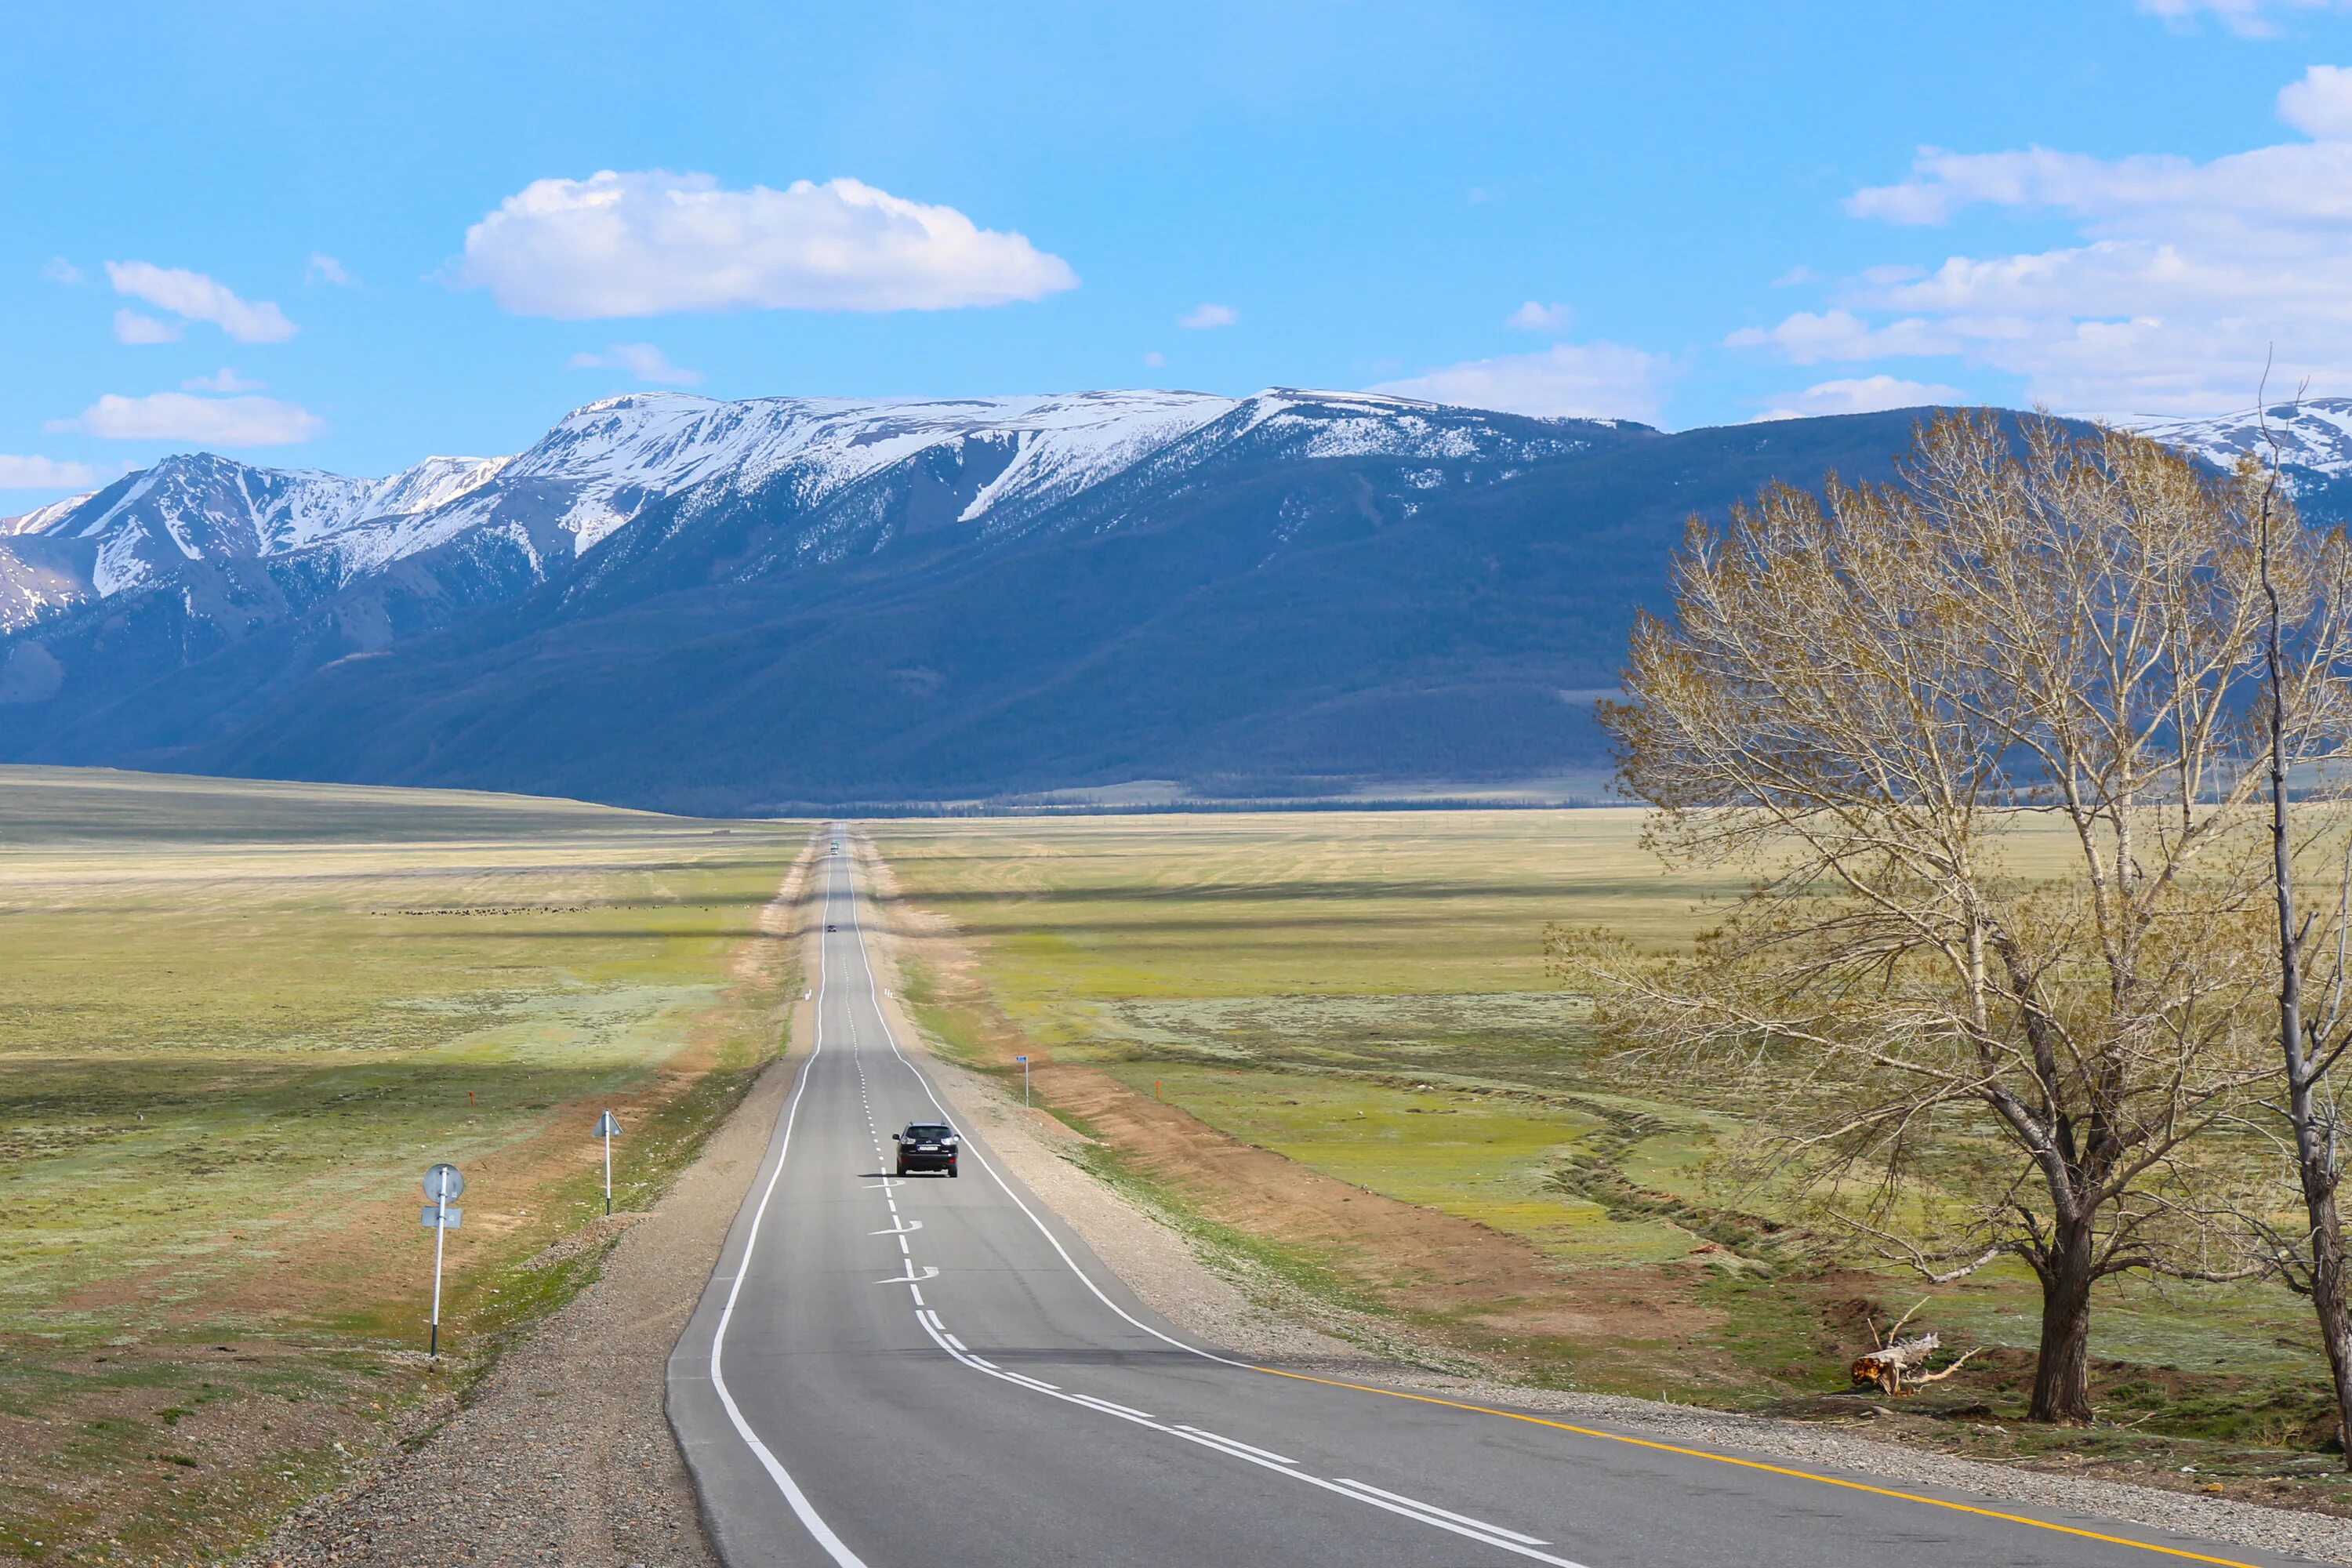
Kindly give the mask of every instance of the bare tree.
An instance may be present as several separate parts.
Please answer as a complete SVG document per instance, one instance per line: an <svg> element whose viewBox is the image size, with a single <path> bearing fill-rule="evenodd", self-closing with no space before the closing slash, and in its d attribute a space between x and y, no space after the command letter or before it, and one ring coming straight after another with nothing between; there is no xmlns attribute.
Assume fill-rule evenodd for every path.
<svg viewBox="0 0 2352 1568"><path fill-rule="evenodd" d="M2143 438L2029 418L2016 434L1990 415L1941 416L1921 429L1893 485L1769 490L1717 533L1695 521L1674 567L1675 618L1636 624L1623 702L1604 708L1628 792L1660 807L1650 841L1669 860L1754 863L1756 887L1692 952L1648 958L1599 932L1557 934L1554 956L1594 994L1601 1025L1627 1047L1754 1075L1782 1177L1940 1280L2011 1254L2032 1267L2043 1293L2032 1418L2087 1421L2091 1289L2100 1279L2135 1268L2214 1279L2245 1272L2214 1258L2210 1218L2232 1201L2199 1152L2275 1068L2263 1020L2274 979L2261 932L2271 887L2259 795L2268 772L2262 714L2282 710L2298 742L2342 716L2318 698L2344 641L2335 623L2287 650L2265 705L2265 595L2248 474L2224 479Z"/></svg>
<svg viewBox="0 0 2352 1568"><path fill-rule="evenodd" d="M2279 966L2278 1018L2284 1081L2282 1103L2307 1226L2292 1244L2276 1237L2275 1258L2289 1284L2310 1297L2329 1363L2338 1412L2338 1445L2352 1468L2352 1289L2336 1195L2341 1178L2333 1069L2352 1042L2352 1009L2347 1009L2347 948L2352 945L2352 836L2335 824L2345 848L2332 910L2324 902L2301 921L2297 918L2298 847L2294 832L2289 780L2297 765L2342 761L2342 727L2332 705L2344 701L2343 681L2297 682L2294 674L2315 656L2341 656L2340 618L2352 605L2344 580L2345 554L2340 535L2316 542L2302 529L2281 482L2279 442L2265 407L2259 416L2266 458L2241 479L2254 491L2259 571L2265 598L2263 712ZM2315 978L2317 1002L2306 1005L2306 985ZM2342 816L2340 800L2326 816ZM2321 709L2317 724L2305 710Z"/></svg>

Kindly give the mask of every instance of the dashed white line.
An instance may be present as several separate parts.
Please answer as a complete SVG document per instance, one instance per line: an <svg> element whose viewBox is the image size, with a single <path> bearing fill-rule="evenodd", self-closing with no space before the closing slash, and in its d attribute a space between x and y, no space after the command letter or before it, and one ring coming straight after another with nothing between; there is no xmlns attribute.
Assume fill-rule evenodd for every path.
<svg viewBox="0 0 2352 1568"><path fill-rule="evenodd" d="M919 1326L955 1361L989 1375L1180 1438L1326 1491L1558 1568L1584 1568L1583 1564L1538 1550L1548 1542L1349 1479L1326 1479L1298 1468L1297 1461L1200 1428L1161 1423L1149 1414L1089 1395L1063 1391L1056 1385L996 1366L970 1352L925 1302L908 1257L909 1278L881 1282L909 1284ZM1078 1265L1047 1226L977 1149L967 1147L1003 1193L1030 1220L1087 1289L1121 1319L1156 1339L1207 1360L1249 1371L1247 1364L1191 1345L1142 1323L1111 1300ZM904 1054L878 1005L878 989L866 947L854 882L849 898L851 921L869 995L890 1052L916 1080L943 1119L949 1115L926 1077ZM897 1184L887 1179L880 1184L896 1216L896 1205L886 1189ZM922 1279L937 1278L939 1268L925 1265ZM850 1025L853 1044L857 1038L854 1016ZM903 1233L898 1237L902 1252L908 1247Z"/></svg>

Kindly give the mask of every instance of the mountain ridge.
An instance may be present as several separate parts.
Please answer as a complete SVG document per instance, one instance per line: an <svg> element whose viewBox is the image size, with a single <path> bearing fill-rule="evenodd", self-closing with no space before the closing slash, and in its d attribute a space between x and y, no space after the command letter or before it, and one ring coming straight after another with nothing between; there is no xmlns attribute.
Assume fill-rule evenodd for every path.
<svg viewBox="0 0 2352 1568"><path fill-rule="evenodd" d="M1767 482L1884 477L1924 409L1664 433L1630 421L1551 420L1363 394L1273 388L1244 399L1170 391L970 399L716 399L635 393L583 405L510 458L434 460L377 481L177 456L0 535L0 759L109 763L259 775L512 788L719 813L828 799L966 798L1170 777L1244 794L1605 767L1588 696L1612 685L1633 605L1663 602L1664 563L1688 514L1716 516Z"/></svg>

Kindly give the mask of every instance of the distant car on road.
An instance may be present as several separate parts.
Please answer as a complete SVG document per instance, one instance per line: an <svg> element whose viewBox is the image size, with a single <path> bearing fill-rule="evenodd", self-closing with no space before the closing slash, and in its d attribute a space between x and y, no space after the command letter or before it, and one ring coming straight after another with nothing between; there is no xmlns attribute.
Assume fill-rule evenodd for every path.
<svg viewBox="0 0 2352 1568"><path fill-rule="evenodd" d="M837 931L837 926L833 923L828 923L825 928L827 932L833 932Z"/></svg>
<svg viewBox="0 0 2352 1568"><path fill-rule="evenodd" d="M960 1138L952 1127L944 1122L909 1122L904 1131L897 1135L896 1175L904 1176L914 1171L938 1171L951 1178L957 1177Z"/></svg>

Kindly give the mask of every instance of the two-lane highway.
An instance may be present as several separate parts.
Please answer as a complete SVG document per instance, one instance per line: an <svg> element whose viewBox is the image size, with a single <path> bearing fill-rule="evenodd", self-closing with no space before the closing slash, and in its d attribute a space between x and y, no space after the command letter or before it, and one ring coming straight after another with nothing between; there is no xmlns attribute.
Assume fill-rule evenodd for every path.
<svg viewBox="0 0 2352 1568"><path fill-rule="evenodd" d="M670 1360L670 1411L718 1546L730 1567L1005 1568L1040 1564L1419 1568L1522 1561L1602 1568L1721 1563L1784 1568L2031 1564L2279 1563L2294 1561L2126 1525L1680 1447L1624 1434L1259 1367L1189 1341L1145 1307L965 1129L961 1177L891 1176L889 1135L910 1120L955 1120L886 1023L868 956L852 858L837 849L822 863L824 916L814 1043L699 1308Z"/></svg>

